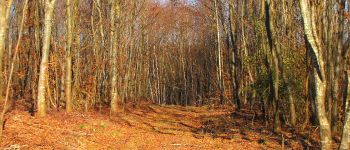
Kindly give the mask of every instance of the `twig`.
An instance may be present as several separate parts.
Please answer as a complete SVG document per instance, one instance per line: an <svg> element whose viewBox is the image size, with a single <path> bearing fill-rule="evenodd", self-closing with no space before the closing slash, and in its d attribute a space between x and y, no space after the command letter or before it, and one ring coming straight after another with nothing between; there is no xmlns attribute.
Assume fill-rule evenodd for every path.
<svg viewBox="0 0 350 150"><path fill-rule="evenodd" d="M253 127L255 117L256 115L255 110L254 113L251 124Z"/></svg>
<svg viewBox="0 0 350 150"><path fill-rule="evenodd" d="M282 150L286 149L285 148L285 143L284 145L285 141L283 133L282 136L282 142L281 140L282 144L281 142L282 148Z"/></svg>

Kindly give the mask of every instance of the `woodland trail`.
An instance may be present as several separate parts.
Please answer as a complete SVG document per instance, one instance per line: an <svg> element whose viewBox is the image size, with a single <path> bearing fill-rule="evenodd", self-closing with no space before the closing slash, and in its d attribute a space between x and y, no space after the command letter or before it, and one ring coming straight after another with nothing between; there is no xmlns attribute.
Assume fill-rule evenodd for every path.
<svg viewBox="0 0 350 150"><path fill-rule="evenodd" d="M281 137L272 133L268 127L262 125L258 119L252 120L254 115L241 116L240 112L232 115L230 109L209 109L206 107L191 107L169 106L146 105L129 109L115 117L110 119L108 115L108 111L103 112L77 113L66 114L65 112L52 112L45 118L32 117L29 113L18 108L10 113L6 122L3 140L1 143L1 148L40 149L143 149L202 149L245 149L281 149ZM301 149L299 142L294 139L288 139L288 134L286 132L285 149Z"/></svg>

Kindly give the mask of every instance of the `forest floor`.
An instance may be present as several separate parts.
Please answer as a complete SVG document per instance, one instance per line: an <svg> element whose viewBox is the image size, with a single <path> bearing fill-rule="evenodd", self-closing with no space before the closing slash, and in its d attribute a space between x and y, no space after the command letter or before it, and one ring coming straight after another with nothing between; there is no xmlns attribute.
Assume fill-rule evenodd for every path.
<svg viewBox="0 0 350 150"><path fill-rule="evenodd" d="M107 109L101 112L75 113L68 114L63 111L51 111L46 118L32 117L25 109L17 108L10 112L7 116L3 138L0 144L1 148L14 149L143 149L148 149L152 150L159 149L199 149L203 150L222 149L281 149L283 140L285 149L303 149L303 139L298 139L294 133L290 132L285 132L278 134L274 134L271 129L271 126L267 126L249 110L244 110L238 113L226 108L210 109L206 107L156 106L158 105L145 104L134 108L127 108L125 112L110 119Z"/></svg>

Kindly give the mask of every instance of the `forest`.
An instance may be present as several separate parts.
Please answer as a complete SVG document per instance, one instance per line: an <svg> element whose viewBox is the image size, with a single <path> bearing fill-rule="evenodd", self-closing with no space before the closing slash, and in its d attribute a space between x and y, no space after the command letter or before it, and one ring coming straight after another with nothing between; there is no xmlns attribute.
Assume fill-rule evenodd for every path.
<svg viewBox="0 0 350 150"><path fill-rule="evenodd" d="M7 149L266 149L316 149L329 150L333 149L346 150L350 149L350 54L350 0L344 0L0 0L0 147Z"/></svg>

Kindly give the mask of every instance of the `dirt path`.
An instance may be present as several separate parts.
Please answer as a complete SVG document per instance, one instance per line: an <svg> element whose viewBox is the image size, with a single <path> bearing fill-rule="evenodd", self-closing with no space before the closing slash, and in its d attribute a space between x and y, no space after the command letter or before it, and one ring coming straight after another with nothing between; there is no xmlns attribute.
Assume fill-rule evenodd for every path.
<svg viewBox="0 0 350 150"><path fill-rule="evenodd" d="M202 150L206 149L210 150L215 149L280 149L281 146L279 137L270 133L270 131L258 128L253 130L254 122L248 123L252 121L249 116L247 118L241 117L238 119L227 110L210 110L206 108L201 108L170 106L163 106L149 105L149 106L125 112L111 119L104 113L80 113L66 114L62 112L51 113L47 118L41 118L31 117L26 111L14 111L10 113L6 123L3 140L0 147L7 148L36 149L143 149L198 149ZM297 142L289 141L285 145L286 148L298 146Z"/></svg>

